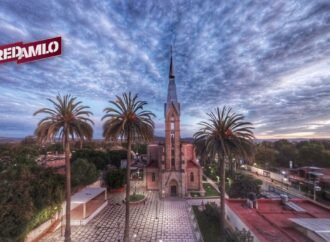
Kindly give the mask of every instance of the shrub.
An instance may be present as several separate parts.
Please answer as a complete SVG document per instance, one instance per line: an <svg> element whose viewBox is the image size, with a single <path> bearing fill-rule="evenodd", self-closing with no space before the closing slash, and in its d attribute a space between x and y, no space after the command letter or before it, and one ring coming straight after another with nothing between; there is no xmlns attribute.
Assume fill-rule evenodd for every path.
<svg viewBox="0 0 330 242"><path fill-rule="evenodd" d="M59 205L63 201L64 193L64 177L58 174L53 173L52 169L45 169L36 165L32 162L28 162L18 163L19 159L6 164L5 168L0 174L0 241L23 241L27 233L32 229L50 218L55 213L44 212L46 208L53 208Z"/></svg>
<svg viewBox="0 0 330 242"><path fill-rule="evenodd" d="M142 200L146 197L145 196L141 194L133 194L129 196L129 201L134 202Z"/></svg>
<svg viewBox="0 0 330 242"><path fill-rule="evenodd" d="M109 188L110 188L114 189L123 187L123 186L125 183L125 173L126 175L125 169L113 169L107 171L104 178L105 182Z"/></svg>

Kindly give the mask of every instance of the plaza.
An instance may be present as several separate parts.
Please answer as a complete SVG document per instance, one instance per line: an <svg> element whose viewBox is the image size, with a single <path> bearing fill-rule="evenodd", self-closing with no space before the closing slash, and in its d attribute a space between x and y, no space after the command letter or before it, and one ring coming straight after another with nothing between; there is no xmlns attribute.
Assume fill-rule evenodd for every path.
<svg viewBox="0 0 330 242"><path fill-rule="evenodd" d="M199 204L199 201L194 199L190 201L178 198L159 199L159 194L155 191L145 191L142 182L138 188L138 192L146 194L147 199L145 204L130 205L130 234L131 241L142 242L154 241L171 242L192 242L196 241L191 222L189 217L188 208L192 203ZM72 241L77 242L104 241L122 241L124 233L125 207L123 203L124 196L124 192L120 193L109 194L108 205L94 218L86 225L72 226ZM48 235L41 240L43 242L53 242L64 241L64 238L61 234L61 229L57 229L53 234Z"/></svg>

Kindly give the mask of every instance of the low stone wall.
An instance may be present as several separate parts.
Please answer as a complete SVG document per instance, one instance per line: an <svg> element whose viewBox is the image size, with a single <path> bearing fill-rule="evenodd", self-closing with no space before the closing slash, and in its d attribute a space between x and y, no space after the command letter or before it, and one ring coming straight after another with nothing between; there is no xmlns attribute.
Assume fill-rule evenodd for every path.
<svg viewBox="0 0 330 242"><path fill-rule="evenodd" d="M37 241L37 239L41 237L44 233L50 229L54 223L58 220L60 216L57 213L54 217L40 225L39 226L28 233L24 241L24 242L28 242Z"/></svg>
<svg viewBox="0 0 330 242"><path fill-rule="evenodd" d="M39 226L28 233L24 241L25 242L31 242L36 241L46 233L60 218L65 216L65 201L64 201L61 206L62 206L62 212L61 214L57 213L50 219L44 223L40 225ZM101 183L99 182L101 181L97 181L86 187L99 187ZM107 202L106 202L102 205L102 209L98 209L97 212L98 212L104 208L106 206Z"/></svg>
<svg viewBox="0 0 330 242"><path fill-rule="evenodd" d="M110 189L109 188L109 192L112 193L119 193L125 191L125 187L120 187L122 188Z"/></svg>
<svg viewBox="0 0 330 242"><path fill-rule="evenodd" d="M147 198L146 195L142 200L136 201L130 201L129 204L131 205L135 205L144 204Z"/></svg>
<svg viewBox="0 0 330 242"><path fill-rule="evenodd" d="M203 237L200 231L198 223L195 217L195 215L193 211L192 206L190 206L187 202L186 205L189 214L189 218L193 229L194 235L195 238L197 242L204 242Z"/></svg>

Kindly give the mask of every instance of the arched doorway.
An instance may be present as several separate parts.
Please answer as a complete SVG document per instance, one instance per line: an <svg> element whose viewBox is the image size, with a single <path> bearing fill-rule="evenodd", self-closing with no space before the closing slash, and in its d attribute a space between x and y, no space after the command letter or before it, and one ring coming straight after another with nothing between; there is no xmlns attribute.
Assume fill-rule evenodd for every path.
<svg viewBox="0 0 330 242"><path fill-rule="evenodd" d="M174 197L178 195L178 184L176 180L171 180L171 182L169 184L170 196Z"/></svg>

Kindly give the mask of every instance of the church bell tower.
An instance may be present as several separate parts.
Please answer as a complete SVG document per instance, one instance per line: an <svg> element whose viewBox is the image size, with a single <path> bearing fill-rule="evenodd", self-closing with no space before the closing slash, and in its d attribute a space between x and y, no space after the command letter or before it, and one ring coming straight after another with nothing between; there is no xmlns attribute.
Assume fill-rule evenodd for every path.
<svg viewBox="0 0 330 242"><path fill-rule="evenodd" d="M175 79L173 62L172 53L172 49L171 51L170 62L168 91L167 100L165 104L165 147L166 151L165 160L165 170L179 171L181 167L180 158L181 157L180 152L180 104L177 99Z"/></svg>

